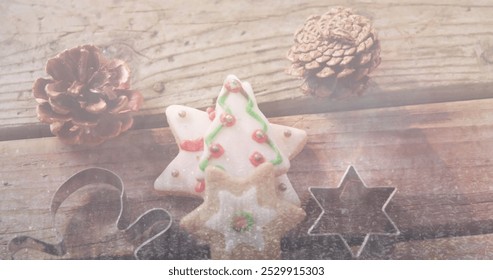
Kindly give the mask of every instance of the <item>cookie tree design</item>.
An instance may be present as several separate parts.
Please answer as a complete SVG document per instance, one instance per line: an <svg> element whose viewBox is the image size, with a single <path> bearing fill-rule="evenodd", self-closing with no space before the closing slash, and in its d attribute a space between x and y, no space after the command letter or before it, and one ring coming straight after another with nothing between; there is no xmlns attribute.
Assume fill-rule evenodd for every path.
<svg viewBox="0 0 493 280"><path fill-rule="evenodd" d="M243 179L236 177L231 177L220 168L211 165L206 169L205 178L207 187L205 191L204 203L182 219L180 225L186 230L210 245L211 259L276 259L280 257L280 239L286 232L294 227L306 216L301 208L281 199L276 191L274 167L269 161L258 166L251 175Z"/></svg>
<svg viewBox="0 0 493 280"><path fill-rule="evenodd" d="M216 111L211 107L206 114L206 112L189 107L180 105L171 105L166 110L166 117L179 149L179 153L156 180L153 187L157 190L168 194L203 197L205 193L201 186L206 185L197 183L196 176L201 172L198 166L200 157L204 149L204 136L213 119ZM306 132L300 129L275 124L271 124L272 139L276 144L281 152L291 159L295 157L303 148L307 140ZM301 203L286 174L283 174L276 177L276 184L278 187L280 197L300 207ZM243 164L250 165L250 161L244 161Z"/></svg>
<svg viewBox="0 0 493 280"><path fill-rule="evenodd" d="M265 162L271 162L274 166L276 175L286 173L289 168L289 160L280 150L273 139L269 122L258 108L251 86L247 83L242 83L234 76L230 75L226 79L217 101L215 112L215 117L204 138L204 150L199 165L200 170L204 171L210 165L217 166L234 176L244 177L249 175L256 167Z"/></svg>

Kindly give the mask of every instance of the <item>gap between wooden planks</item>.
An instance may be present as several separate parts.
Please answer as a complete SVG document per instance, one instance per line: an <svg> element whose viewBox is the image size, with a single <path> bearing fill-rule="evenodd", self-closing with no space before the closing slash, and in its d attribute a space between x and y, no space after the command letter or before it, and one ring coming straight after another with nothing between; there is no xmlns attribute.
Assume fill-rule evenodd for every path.
<svg viewBox="0 0 493 280"><path fill-rule="evenodd" d="M143 92L146 101L135 128L154 128L164 126L163 113L167 105L180 104L201 108L211 105L226 75L231 73L251 82L265 113L276 116L388 106L394 106L492 97L493 76L492 55L493 5L488 1L417 1L413 0L363 1L331 1L330 5L347 5L372 18L378 31L382 47L382 64L372 75L373 83L363 98L339 102L314 100L301 94L299 88L300 81L283 73L290 63L284 57L293 40L293 34L309 15L325 13L328 5L326 1L276 1L267 5L245 0L195 3L191 6L189 1L162 1L146 0L131 2L69 1L63 5L54 0L47 0L40 4L31 0L21 2L2 2L0 6L5 13L0 22L3 46L0 51L0 140L11 140L49 136L48 127L37 122L35 111L36 104L31 95L31 87L36 78L46 76L44 69L46 60L67 48L90 43L100 46L108 55L127 60L133 71L133 87ZM164 83L164 92L153 91L154 84Z"/></svg>
<svg viewBox="0 0 493 280"><path fill-rule="evenodd" d="M305 129L309 136L308 145L292 162L288 175L304 204L310 198L307 188L311 186L336 187L348 165L353 164L368 187L389 186L396 187L398 191L386 209L401 231L401 235L391 241L396 258L427 258L432 252L411 250L407 244L425 244L434 248L435 256L442 258L461 258L457 250L452 252L443 238L489 234L493 233L493 140L493 99L430 104L323 114L291 116L271 119L272 122ZM48 241L55 241L49 210L51 196L59 185L77 171L92 166L107 168L123 177L134 218L151 207L162 207L169 210L177 220L200 204L200 200L163 196L153 190L153 182L177 153L177 147L168 128L133 130L99 147L89 148L64 146L55 138L46 138L0 142L0 151L3 156L0 166L0 259L10 258L6 248L8 241L17 235L28 235ZM112 213L111 196L91 197L91 193L81 192L62 207L58 219L58 228L70 226L71 240L85 240L69 258L95 258L101 255L116 257L129 256L128 244L123 246L118 234L108 237L96 236L79 211L81 205L96 203L100 213ZM485 251L472 249L463 258L485 257ZM32 253L26 257L37 258L43 257ZM393 257L391 252L381 258ZM481 240L479 237L466 240Z"/></svg>

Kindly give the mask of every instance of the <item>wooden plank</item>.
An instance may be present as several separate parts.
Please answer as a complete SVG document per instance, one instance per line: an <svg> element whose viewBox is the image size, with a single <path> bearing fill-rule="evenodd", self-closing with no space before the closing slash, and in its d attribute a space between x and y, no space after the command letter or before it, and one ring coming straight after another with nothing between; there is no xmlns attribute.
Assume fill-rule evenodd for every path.
<svg viewBox="0 0 493 280"><path fill-rule="evenodd" d="M482 259L489 260L493 259L493 236L491 233L486 235L457 237L436 239L420 241L415 241L404 243L400 243L396 245L391 258L396 259L465 259L478 260Z"/></svg>
<svg viewBox="0 0 493 280"><path fill-rule="evenodd" d="M30 94L32 83L37 77L46 76L43 69L46 60L62 50L81 44L91 43L101 46L107 55L126 59L133 70L133 86L142 91L146 99L137 127L150 128L163 126L163 114L165 107L171 104L184 104L199 108L208 107L217 94L226 75L232 73L252 83L259 100L270 116L275 116L400 105L490 97L493 80L491 58L492 49L493 7L490 1L396 1L352 1L351 6L374 19L382 44L382 64L373 75L373 82L365 97L340 101L316 100L302 96L298 88L300 81L283 73L289 63L284 57L292 42L292 34L309 15L323 13L327 5L326 1L277 1L261 7L250 1L193 2L187 1L152 1L122 2L70 1L62 5L53 0L42 2L26 0L0 3L4 16L0 19L2 48L0 54L0 141L50 135L46 126L39 124L35 116L35 103ZM164 92L153 91L153 86L162 83L165 87ZM332 1L331 5L347 5L346 1Z"/></svg>
<svg viewBox="0 0 493 280"><path fill-rule="evenodd" d="M388 246L404 246L398 251L413 245L395 245L401 243L420 244L431 239L493 233L493 164L491 160L493 153L493 99L482 100L444 103L276 118L272 122L305 129L309 136L307 147L291 162L291 168L288 174L304 205L309 202L308 186L336 187L348 165L353 165L369 187L388 186L396 187L398 191L386 210L403 233ZM57 187L72 174L87 167L96 166L112 170L121 176L125 183L133 218L152 207L161 207L170 210L177 221L199 204L199 200L163 196L153 190L153 182L178 152L169 128L133 131L100 146L92 148L63 146L56 138L32 139L0 142L0 149L3 159L0 163L0 259L9 258L6 246L9 240L18 235L27 235L53 242L55 238L49 213L50 199ZM129 257L128 244L123 244L114 230L112 236L103 238L90 233L90 226L74 228L94 205L109 205L105 208L111 217L115 197L115 196L82 192L62 206L57 224L60 229L69 228L74 236L71 240L83 240L68 258L95 258L100 254L113 257ZM456 250L448 255L448 247L436 245L435 252L444 258L461 258ZM92 249L99 242L84 242L83 233L95 239L102 238L109 245ZM309 225L305 223L298 228L298 238L303 238ZM39 258L36 254L24 252L21 256ZM396 257L412 257L403 253L396 253Z"/></svg>

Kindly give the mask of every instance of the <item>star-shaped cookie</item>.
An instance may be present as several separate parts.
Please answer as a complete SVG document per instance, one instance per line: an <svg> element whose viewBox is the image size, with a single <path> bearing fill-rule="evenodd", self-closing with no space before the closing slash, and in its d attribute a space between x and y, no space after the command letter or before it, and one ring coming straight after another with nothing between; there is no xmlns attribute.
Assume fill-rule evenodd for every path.
<svg viewBox="0 0 493 280"><path fill-rule="evenodd" d="M204 192L196 187L200 187L196 179L201 172L198 167L200 158L203 152L203 138L207 129L211 124L210 116L206 112L189 107L180 105L171 105L166 110L167 119L171 130L179 147L179 152L176 158L172 161L155 181L154 186L156 190L171 194L204 197ZM300 129L276 124L271 124L272 136L279 149L291 159L295 157L303 148L307 140L306 132ZM281 191L281 196L286 200L296 205L300 206L300 201L286 174L276 177L276 184Z"/></svg>
<svg viewBox="0 0 493 280"><path fill-rule="evenodd" d="M207 187L205 191L204 203L182 219L180 225L188 232L209 244L212 259L276 259L280 257L280 242L282 235L302 221L306 214L302 209L280 198L275 182L274 168L272 164L267 162L258 166L250 176L244 179L232 177L216 166L211 166L206 169L205 176Z"/></svg>
<svg viewBox="0 0 493 280"><path fill-rule="evenodd" d="M316 236L325 235L339 235L354 257L359 257L371 235L399 235L399 230L384 210L386 206L395 192L395 188L389 187L367 188L354 168L349 166L342 180L337 188L319 188L311 187L309 190L312 196L322 211L312 226L308 229L308 234Z"/></svg>

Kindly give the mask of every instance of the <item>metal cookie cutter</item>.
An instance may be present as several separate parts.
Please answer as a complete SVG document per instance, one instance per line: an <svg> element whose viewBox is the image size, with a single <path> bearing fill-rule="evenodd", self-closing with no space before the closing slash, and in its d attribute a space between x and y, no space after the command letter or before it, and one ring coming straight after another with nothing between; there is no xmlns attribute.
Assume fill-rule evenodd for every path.
<svg viewBox="0 0 493 280"><path fill-rule="evenodd" d="M163 209L157 208L151 209L145 212L134 221L130 222L126 211L127 207L127 200L122 179L117 175L111 171L100 168L90 168L81 171L72 176L60 186L53 196L51 204L51 209L53 228L56 228L55 218L58 210L62 203L72 194L76 191L90 184L103 183L112 186L118 190L120 195L120 207L118 216L116 220L116 225L117 229L123 231L126 238L133 240L138 236L145 236L144 240L139 239L138 244L134 250L133 254L136 259L140 258L139 252L150 243L154 240L166 234L172 225L172 218L169 212ZM57 256L64 256L67 252L63 235L56 231L58 243L52 244L27 236L20 236L16 237L9 242L8 249L12 253L12 259L18 251L25 248L37 250L46 253ZM155 229L158 224L158 230Z"/></svg>
<svg viewBox="0 0 493 280"><path fill-rule="evenodd" d="M361 254L371 235L377 235L396 236L400 234L398 228L385 211L386 206L397 190L392 187L386 187L368 188L357 173L353 166L349 166L342 180L337 188L322 188L310 187L309 190L314 200L322 211L308 231L308 235L315 236L328 236L332 235L340 237L346 247L351 253L353 257L358 258Z"/></svg>

